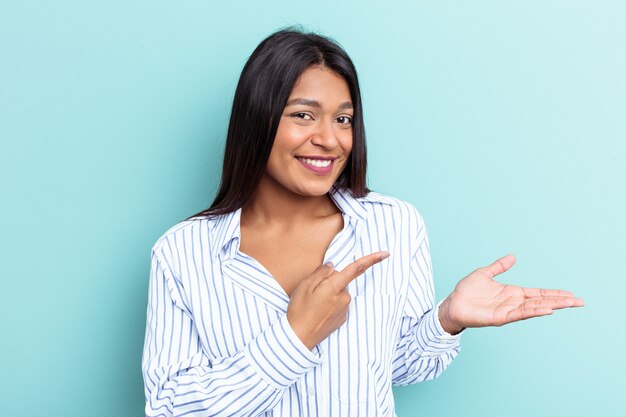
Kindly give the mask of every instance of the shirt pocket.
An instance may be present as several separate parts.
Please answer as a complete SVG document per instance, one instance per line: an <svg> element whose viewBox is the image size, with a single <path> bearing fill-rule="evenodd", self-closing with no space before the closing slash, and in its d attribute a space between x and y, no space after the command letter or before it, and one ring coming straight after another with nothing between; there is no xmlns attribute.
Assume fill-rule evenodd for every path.
<svg viewBox="0 0 626 417"><path fill-rule="evenodd" d="M380 405L388 396L388 392L391 388L392 356L397 328L400 297L396 294L365 294L353 297L349 307L347 320L333 335L332 341L336 344L333 351L337 352L335 363L331 363L329 367L332 382L331 393L332 398L341 403L367 403L375 400Z"/></svg>

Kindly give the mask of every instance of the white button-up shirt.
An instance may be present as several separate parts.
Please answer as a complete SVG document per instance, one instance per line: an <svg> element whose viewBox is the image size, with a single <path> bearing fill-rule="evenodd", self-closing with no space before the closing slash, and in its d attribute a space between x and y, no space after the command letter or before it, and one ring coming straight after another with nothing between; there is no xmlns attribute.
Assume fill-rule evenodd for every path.
<svg viewBox="0 0 626 417"><path fill-rule="evenodd" d="M373 252L385 250L392 255L352 281L347 288L352 297L346 322L311 351L296 336L285 316L289 299L282 287L260 263L239 250L241 209L213 218L201 217L183 221L166 231L153 246L143 363L147 416L395 416L392 385L403 385L435 378L449 365L460 349L460 335L450 335L443 330L438 319L427 233L422 217L410 203L373 192L355 200L347 190L337 190L329 194L343 215L344 227L333 239L324 256L324 262L332 261L338 271L355 260Z"/></svg>

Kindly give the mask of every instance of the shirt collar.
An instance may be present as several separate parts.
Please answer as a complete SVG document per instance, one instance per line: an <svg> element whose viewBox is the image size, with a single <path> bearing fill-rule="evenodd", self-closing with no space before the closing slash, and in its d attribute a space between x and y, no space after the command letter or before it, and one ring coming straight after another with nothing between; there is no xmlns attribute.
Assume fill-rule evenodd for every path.
<svg viewBox="0 0 626 417"><path fill-rule="evenodd" d="M344 214L357 221L366 220L368 213L362 202L354 197L349 189L333 187L329 193L331 198L337 206Z"/></svg>
<svg viewBox="0 0 626 417"><path fill-rule="evenodd" d="M216 217L215 222L212 228L212 238L211 253L214 259L218 256L222 249L228 245L232 240L240 238L240 230L239 223L240 225L241 208L236 210Z"/></svg>
<svg viewBox="0 0 626 417"><path fill-rule="evenodd" d="M212 236L211 255L215 258L232 241L240 238L240 228L241 208L223 215L217 216L214 221L215 222L212 228ZM343 188L337 188L333 187L329 192L330 197L343 214L356 224L367 219L368 212L361 201L353 196L350 190Z"/></svg>

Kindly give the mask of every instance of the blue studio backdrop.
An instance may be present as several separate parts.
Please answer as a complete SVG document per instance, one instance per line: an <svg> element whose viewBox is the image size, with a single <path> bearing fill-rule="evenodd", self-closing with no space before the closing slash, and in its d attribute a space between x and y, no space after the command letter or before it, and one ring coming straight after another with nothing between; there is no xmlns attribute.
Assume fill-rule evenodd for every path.
<svg viewBox="0 0 626 417"><path fill-rule="evenodd" d="M417 207L428 226L438 300L446 296L463 275L508 253L517 255L517 265L497 279L523 286L566 289L585 299L587 306L497 328L471 329L463 336L461 353L446 372L434 381L395 389L398 416L558 416L625 416L626 362L619 346L626 341L624 255L626 247L626 4L622 1L363 1L269 2L162 1L56 2L11 0L0 3L0 258L0 416L127 417L142 416L144 403L140 365L144 334L151 246L167 228L209 205L217 189L231 102L242 66L256 45L274 30L294 23L336 38L355 61L361 80L369 151L369 184L374 190L407 200Z"/></svg>

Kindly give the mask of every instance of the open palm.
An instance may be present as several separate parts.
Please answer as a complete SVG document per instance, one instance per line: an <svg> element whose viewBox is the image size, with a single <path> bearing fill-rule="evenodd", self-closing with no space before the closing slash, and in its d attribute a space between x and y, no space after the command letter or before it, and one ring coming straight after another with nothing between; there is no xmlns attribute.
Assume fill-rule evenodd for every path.
<svg viewBox="0 0 626 417"><path fill-rule="evenodd" d="M516 321L550 314L556 309L584 306L583 300L575 297L571 292L562 290L527 288L511 285L502 284L492 279L497 275L504 272L513 266L516 258L512 255L506 255L490 265L479 268L458 282L449 299L446 311L448 320L461 328L470 327L499 326Z"/></svg>

